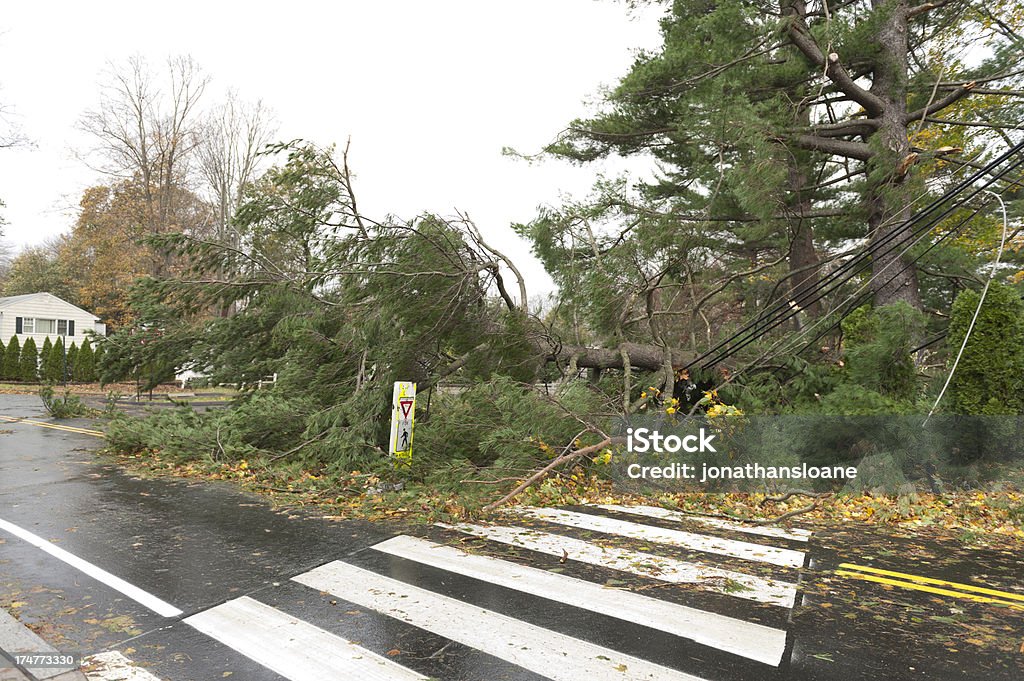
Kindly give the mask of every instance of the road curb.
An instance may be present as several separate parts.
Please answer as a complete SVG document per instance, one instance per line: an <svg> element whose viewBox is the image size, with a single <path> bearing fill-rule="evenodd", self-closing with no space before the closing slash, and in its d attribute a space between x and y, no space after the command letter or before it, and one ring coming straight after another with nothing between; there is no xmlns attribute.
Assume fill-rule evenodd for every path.
<svg viewBox="0 0 1024 681"><path fill-rule="evenodd" d="M40 654L59 654L59 652L34 632L6 611L0 608L0 652L6 658L11 658L11 652L28 652ZM86 681L86 677L75 668L69 667L44 668L42 667L19 667L0 669L0 681Z"/></svg>

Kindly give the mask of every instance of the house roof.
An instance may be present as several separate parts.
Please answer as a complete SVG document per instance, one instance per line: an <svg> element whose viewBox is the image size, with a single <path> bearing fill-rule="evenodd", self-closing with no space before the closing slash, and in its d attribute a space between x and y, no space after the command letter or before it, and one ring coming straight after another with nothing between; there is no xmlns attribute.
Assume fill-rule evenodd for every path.
<svg viewBox="0 0 1024 681"><path fill-rule="evenodd" d="M24 294L22 295L13 296L5 297L0 297L0 307L4 307L8 305L33 298L39 294Z"/></svg>
<svg viewBox="0 0 1024 681"><path fill-rule="evenodd" d="M47 292L38 292L34 293L4 297L0 297L0 311L6 307L40 297L46 297L54 299L66 305L94 318L95 321L100 321L99 317L52 294Z"/></svg>

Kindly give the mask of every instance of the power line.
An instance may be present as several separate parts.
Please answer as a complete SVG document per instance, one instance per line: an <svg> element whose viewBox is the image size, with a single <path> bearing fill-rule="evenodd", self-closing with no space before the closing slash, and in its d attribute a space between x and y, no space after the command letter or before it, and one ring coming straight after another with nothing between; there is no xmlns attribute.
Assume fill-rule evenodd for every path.
<svg viewBox="0 0 1024 681"><path fill-rule="evenodd" d="M870 298L871 292L868 288L871 282L870 278L845 300L838 304L832 311L833 313L846 307L847 311L794 353L800 354L841 323L846 316ZM982 206L975 209L971 214L964 218L921 253L905 264L883 284L883 286L895 280L898 276L911 267L928 253L944 241L957 234L981 211ZM826 316L816 321L811 327L802 332L794 339L790 339L789 347L799 344L802 338L817 326L830 318ZM919 237L900 254L901 257L926 236L925 234Z"/></svg>
<svg viewBox="0 0 1024 681"><path fill-rule="evenodd" d="M713 360L708 360L706 364L714 364L722 361L755 340L766 332L774 328L799 313L803 307L819 300L836 290L866 268L870 258L888 254L900 246L900 243L890 244L897 236L906 239L925 234L939 221L945 218L959 206L952 206L925 224L913 230L907 235L894 231L889 237L878 242L886 244L886 249L880 252L873 243L870 248L857 255L824 279L819 285L795 299L777 306L767 321L767 327L763 317L755 320L696 359L691 365L713 356ZM1023 160L1005 169L966 199L972 198L1001 177L1022 164ZM745 336L742 342L722 350L720 349L740 336ZM910 225L915 221L916 216L905 224ZM938 199L931 204L937 205Z"/></svg>
<svg viewBox="0 0 1024 681"><path fill-rule="evenodd" d="M916 237L914 244L935 225L965 203L1023 163L1024 159L1016 161L1008 167L998 171L983 185L957 204L948 207L907 234L905 229L920 222L949 202L979 179L991 173L996 168L1024 148L1023 142L1016 145L980 170L934 200L905 223L903 229L895 230L865 249L825 277L815 286L792 299L780 303L717 344L688 364L689 368L699 363L714 364L722 361L752 342L765 333L799 313L801 309L833 292L866 268L871 259L888 254L905 243L907 239ZM742 339L738 344L730 345L738 339Z"/></svg>
<svg viewBox="0 0 1024 681"><path fill-rule="evenodd" d="M849 269L858 266L872 256L886 255L901 244L896 244L889 248L889 244L896 239L905 237L905 228L925 218L943 204L947 202L1024 147L1024 141L992 161L986 166L945 193L935 199L924 209L913 216L904 224L904 229L896 230L872 244L838 268L821 279L817 285L793 299L780 302L775 307L763 312L754 320L728 338L724 339L697 358L689 366L696 364L730 343L741 335L753 333L755 336L778 325L773 323L767 329L761 328L765 320L772 321L772 317L778 318L781 313L787 319L798 313L800 308L819 300L837 287L830 285L831 281L842 277ZM946 210L927 224L925 228L929 228L955 210L954 206ZM999 176L994 177L986 183L985 188L1013 169L1000 170ZM843 278L840 285L860 271L858 270L851 275ZM808 301L817 291L823 291L818 297ZM968 199L982 191L983 187L972 194ZM886 246L888 250L880 251L879 245ZM716 362L722 359L716 358Z"/></svg>

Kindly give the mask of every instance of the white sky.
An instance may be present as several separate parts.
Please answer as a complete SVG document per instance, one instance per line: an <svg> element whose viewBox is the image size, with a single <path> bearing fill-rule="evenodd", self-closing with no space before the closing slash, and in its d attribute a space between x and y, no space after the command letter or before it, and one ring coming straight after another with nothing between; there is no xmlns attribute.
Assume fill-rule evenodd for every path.
<svg viewBox="0 0 1024 681"><path fill-rule="evenodd" d="M205 104L213 104L225 88L235 88L243 99L261 99L277 114L280 140L300 137L326 145L352 139L350 161L356 174L356 190L362 211L372 217L390 213L406 218L427 210L451 215L455 207L469 212L490 240L526 267L531 298L551 285L508 225L532 219L539 204L557 202L561 193L585 194L595 172L552 161L533 164L500 155L503 145L535 153L573 118L587 113L586 102L628 70L636 49L658 46L657 13L647 9L639 14L612 0L521 0L513 4L458 0L237 3L186 0L170 3L128 2L7 2L0 21L0 102L8 106L35 148L0 151L0 196L7 205L5 239L19 246L38 243L71 227L80 191L103 178L74 158L73 150L87 150L91 141L75 128L80 115L98 102L98 83L108 63L138 53L158 68L170 54L191 54L213 79Z"/></svg>

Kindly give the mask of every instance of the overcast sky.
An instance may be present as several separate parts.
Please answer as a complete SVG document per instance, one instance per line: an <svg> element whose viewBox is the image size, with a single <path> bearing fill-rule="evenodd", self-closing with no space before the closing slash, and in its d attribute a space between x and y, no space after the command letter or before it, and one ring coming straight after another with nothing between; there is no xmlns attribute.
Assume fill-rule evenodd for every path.
<svg viewBox="0 0 1024 681"><path fill-rule="evenodd" d="M510 223L530 220L539 204L557 202L561 193L585 194L594 172L551 161L533 165L501 155L503 145L528 153L537 151L575 117L588 112L586 102L628 70L636 50L659 44L655 11L633 12L614 0L522 0L512 3L435 0L429 1L234 3L188 1L171 3L109 2L7 3L0 21L0 97L34 147L0 152L0 197L7 204L5 238L21 248L70 229L81 190L103 179L76 159L73 151L87 149L91 141L75 128L82 113L98 103L98 84L108 63L139 53L156 67L171 54L191 54L213 79L205 101L212 105L226 88L235 88L243 99L260 99L275 112L282 140L301 137L323 144L353 142L350 154L361 209L371 217L392 213L406 218L427 210L449 214L457 207L469 213L493 241L511 250L516 260L528 261L528 250L509 229ZM530 296L547 287L536 263L525 264L535 284Z"/></svg>

